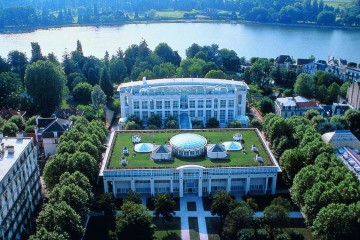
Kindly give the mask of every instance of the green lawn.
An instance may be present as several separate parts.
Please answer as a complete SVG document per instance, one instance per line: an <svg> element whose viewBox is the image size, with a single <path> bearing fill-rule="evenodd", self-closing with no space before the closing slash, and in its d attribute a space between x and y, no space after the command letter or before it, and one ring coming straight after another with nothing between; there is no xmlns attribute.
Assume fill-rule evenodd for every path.
<svg viewBox="0 0 360 240"><path fill-rule="evenodd" d="M199 240L200 236L199 235L198 220L197 217L189 217L189 226L190 240Z"/></svg>
<svg viewBox="0 0 360 240"><path fill-rule="evenodd" d="M145 131L141 132L119 132L117 135L108 166L109 169L151 168L172 168L190 164L194 164L201 165L205 167L222 167L235 166L239 167L243 166L269 166L273 165L255 130L249 130L241 129L234 131L235 130L217 129L219 130L193 132L201 135L207 138L210 143L218 143L224 141L232 141L232 137L234 133L239 132L243 135L243 144L246 150L246 154L240 151L229 152L229 159L223 160L211 160L204 157L190 158L176 158L170 161L154 161L150 159L150 154L146 153L126 156L128 163L125 167L120 164L120 160L123 155L121 150L125 147L129 148L131 154L133 150L133 146L131 141L131 137L136 134L140 135L143 143L166 144L170 138L177 134L187 132L185 131L159 131L149 132ZM256 154L250 150L252 144L256 144L260 155L263 159L263 163L256 162L254 159Z"/></svg>
<svg viewBox="0 0 360 240"><path fill-rule="evenodd" d="M162 223L162 218L154 218L153 221L156 227L155 234L155 239L162 240L162 239L181 240L181 221L179 217L175 217L171 222Z"/></svg>
<svg viewBox="0 0 360 240"><path fill-rule="evenodd" d="M186 12L182 11L156 11L156 13L157 17L168 18L178 19L182 19L184 17L184 13Z"/></svg>

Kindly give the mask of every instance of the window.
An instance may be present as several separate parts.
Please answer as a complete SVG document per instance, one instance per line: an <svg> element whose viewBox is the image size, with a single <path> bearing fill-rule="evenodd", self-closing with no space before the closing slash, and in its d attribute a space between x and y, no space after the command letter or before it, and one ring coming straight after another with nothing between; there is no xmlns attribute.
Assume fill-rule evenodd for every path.
<svg viewBox="0 0 360 240"><path fill-rule="evenodd" d="M195 100L190 100L189 103L189 107L191 108L195 108Z"/></svg>
<svg viewBox="0 0 360 240"><path fill-rule="evenodd" d="M228 110L228 121L233 121L234 119L234 111L232 110Z"/></svg>
<svg viewBox="0 0 360 240"><path fill-rule="evenodd" d="M173 101L173 107L174 109L178 109L179 107L179 101Z"/></svg>
<svg viewBox="0 0 360 240"><path fill-rule="evenodd" d="M165 109L170 109L170 101L165 101Z"/></svg>
<svg viewBox="0 0 360 240"><path fill-rule="evenodd" d="M206 100L206 108L212 108L212 100Z"/></svg>
<svg viewBox="0 0 360 240"><path fill-rule="evenodd" d="M165 111L165 118L169 117L170 115L170 111Z"/></svg>
<svg viewBox="0 0 360 240"><path fill-rule="evenodd" d="M190 117L195 117L195 110L191 110L190 113Z"/></svg>
<svg viewBox="0 0 360 240"><path fill-rule="evenodd" d="M53 144L58 144L59 143L59 139L55 138L54 140L53 138Z"/></svg>
<svg viewBox="0 0 360 240"><path fill-rule="evenodd" d="M162 111L157 111L156 113L161 119L162 117Z"/></svg>
<svg viewBox="0 0 360 240"><path fill-rule="evenodd" d="M229 108L233 108L234 106L234 100L229 100L228 102L228 106Z"/></svg>
<svg viewBox="0 0 360 240"><path fill-rule="evenodd" d="M148 109L148 102L146 101L142 101L142 109Z"/></svg>
<svg viewBox="0 0 360 240"><path fill-rule="evenodd" d="M134 115L137 117L140 117L140 112L138 111L134 111Z"/></svg>
<svg viewBox="0 0 360 240"><path fill-rule="evenodd" d="M220 110L220 122L223 123L225 122L225 115L226 111L224 110Z"/></svg>
<svg viewBox="0 0 360 240"><path fill-rule="evenodd" d="M133 104L133 108L135 109L139 109L139 101L134 101Z"/></svg>
<svg viewBox="0 0 360 240"><path fill-rule="evenodd" d="M147 111L143 111L142 114L142 119L145 121L147 121L149 116Z"/></svg>
<svg viewBox="0 0 360 240"><path fill-rule="evenodd" d="M179 113L178 115L178 111L173 111L173 115L174 117L178 117Z"/></svg>
<svg viewBox="0 0 360 240"><path fill-rule="evenodd" d="M218 118L218 116L217 111L214 111L214 116L212 117Z"/></svg>
<svg viewBox="0 0 360 240"><path fill-rule="evenodd" d="M220 108L225 108L226 106L226 100L220 100Z"/></svg>
<svg viewBox="0 0 360 240"><path fill-rule="evenodd" d="M210 119L211 117L211 110L206 110L206 120Z"/></svg>
<svg viewBox="0 0 360 240"><path fill-rule="evenodd" d="M198 108L203 108L204 106L204 101L202 100L198 100Z"/></svg>
<svg viewBox="0 0 360 240"><path fill-rule="evenodd" d="M198 114L197 117L203 117L203 110L198 110Z"/></svg>
<svg viewBox="0 0 360 240"><path fill-rule="evenodd" d="M241 104L242 102L242 97L241 93L238 97L238 104Z"/></svg>
<svg viewBox="0 0 360 240"><path fill-rule="evenodd" d="M156 101L156 108L158 109L162 109L162 101Z"/></svg>
<svg viewBox="0 0 360 240"><path fill-rule="evenodd" d="M214 107L215 109L218 108L218 99L214 99Z"/></svg>

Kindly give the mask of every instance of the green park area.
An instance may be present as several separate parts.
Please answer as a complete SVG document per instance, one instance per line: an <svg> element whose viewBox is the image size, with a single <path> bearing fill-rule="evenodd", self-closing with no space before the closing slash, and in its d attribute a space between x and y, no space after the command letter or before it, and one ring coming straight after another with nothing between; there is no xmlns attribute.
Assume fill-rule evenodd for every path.
<svg viewBox="0 0 360 240"><path fill-rule="evenodd" d="M117 134L108 165L109 169L155 168L174 168L186 165L200 165L206 167L241 167L264 166L274 166L260 139L256 131L251 129L228 130L224 129L218 129L216 130L192 131L192 133L199 134L207 138L208 143L218 143L226 141L233 141L233 133L241 133L243 137L242 145L246 151L245 153L242 151L228 151L229 157L228 159L209 159L204 156L193 158L182 158L174 157L174 160L153 161L150 157L150 153L139 153L135 155L132 154L134 145L131 140L133 135L140 135L142 143L153 143L159 145L168 143L170 138L180 133L184 133L187 131L160 131L118 132ZM121 158L124 156L122 152L124 147L128 147L130 154L126 158L128 163L125 167L121 163ZM259 162L255 161L256 153L250 150L253 144L255 144L258 150L258 154L262 157L263 162Z"/></svg>

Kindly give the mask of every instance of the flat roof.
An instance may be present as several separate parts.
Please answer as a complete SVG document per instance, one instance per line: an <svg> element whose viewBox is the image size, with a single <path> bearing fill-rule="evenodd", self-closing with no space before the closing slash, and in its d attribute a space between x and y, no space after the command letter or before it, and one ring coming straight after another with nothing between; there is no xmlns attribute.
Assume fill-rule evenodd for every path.
<svg viewBox="0 0 360 240"><path fill-rule="evenodd" d="M5 150L8 146L13 146L14 148L14 153L8 153L10 152L6 149L4 154L0 160L0 183L17 160L21 155L28 145L32 140L32 138L27 138L23 137L22 139L18 139L14 137L10 137L12 138L3 138L0 143L4 143Z"/></svg>
<svg viewBox="0 0 360 240"><path fill-rule="evenodd" d="M259 167L266 166L279 167L277 162L266 143L261 137L257 129L208 129L206 130L162 130L154 131L150 130L138 131L118 131L113 134L104 161L102 170L111 169L157 169L176 168L189 165L197 165L210 168L219 167ZM138 153L133 156L133 145L130 138L134 135L140 135L142 143L154 143L158 145L168 143L172 136L182 133L189 133L189 132L201 135L207 138L209 144L214 144L227 141L233 141L233 134L241 132L243 139L243 145L247 153L240 151L229 151L229 159L220 160L208 159L204 156L191 158L179 158L175 156L174 160L158 161L153 161L150 157L150 153ZM121 165L122 151L124 147L128 147L130 155L125 156L128 163L125 167ZM263 164L255 161L256 154L260 154L263 159ZM252 152L251 147L254 143L258 149L258 153Z"/></svg>
<svg viewBox="0 0 360 240"><path fill-rule="evenodd" d="M247 84L243 81L239 81L223 79L219 79L199 78L167 78L165 79L141 80L137 81L133 81L120 84L118 88L118 92L122 88L132 87L139 86L162 86L183 85L230 85L241 86L248 88Z"/></svg>

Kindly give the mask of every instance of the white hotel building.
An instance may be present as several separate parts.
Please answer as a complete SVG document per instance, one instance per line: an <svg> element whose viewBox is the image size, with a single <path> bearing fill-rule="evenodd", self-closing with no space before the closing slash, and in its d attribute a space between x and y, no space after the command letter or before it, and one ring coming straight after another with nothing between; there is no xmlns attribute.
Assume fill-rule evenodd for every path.
<svg viewBox="0 0 360 240"><path fill-rule="evenodd" d="M121 167L112 169L108 167L116 139L116 135L122 133L113 131L110 136L109 145L103 161L99 177L103 177L104 185L104 191L113 193L115 197L121 198L126 197L128 192L131 190L135 191L145 196L154 196L158 193L165 192L170 193L176 197L182 197L187 194L195 194L200 197L205 196L212 195L222 190L226 191L234 195L261 194L275 194L276 190L277 176L281 170L276 160L257 129L256 128L248 131L255 131L270 160L270 164L261 167L254 162L254 166L238 166L240 167L229 166L225 163L221 164L217 167L207 167L201 166L201 162L178 167L160 168L149 167L145 168L133 168ZM196 144L196 140L192 143L187 142L186 144ZM133 158L128 161L139 161Z"/></svg>
<svg viewBox="0 0 360 240"><path fill-rule="evenodd" d="M37 152L32 138L26 138L19 134L16 138L12 137L3 137L3 133L0 133L0 141L1 145L0 150L0 240L15 239L21 239L22 236L27 234L32 222L31 216L41 201L42 197L41 193L40 174L37 164Z"/></svg>
<svg viewBox="0 0 360 240"><path fill-rule="evenodd" d="M121 110L121 118L125 118L131 115L137 115L146 125L148 119L151 114L157 114L164 120L171 115L179 117L180 128L186 129L191 127L191 120L195 120L202 121L204 126L209 118L214 117L220 122L220 126L224 127L227 123L237 119L242 120L245 118L247 85L243 81L239 81L219 79L191 78L177 78L146 80L145 78L141 81L134 81L121 84L118 88L120 94Z"/></svg>

